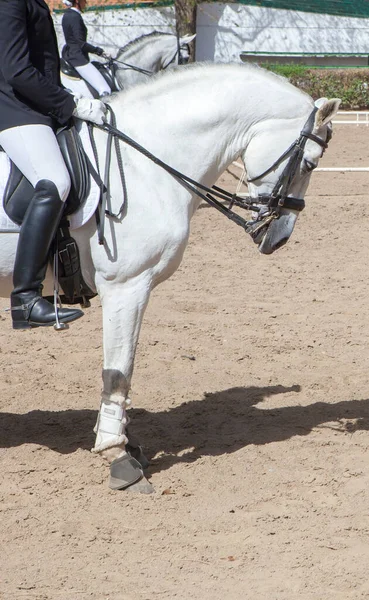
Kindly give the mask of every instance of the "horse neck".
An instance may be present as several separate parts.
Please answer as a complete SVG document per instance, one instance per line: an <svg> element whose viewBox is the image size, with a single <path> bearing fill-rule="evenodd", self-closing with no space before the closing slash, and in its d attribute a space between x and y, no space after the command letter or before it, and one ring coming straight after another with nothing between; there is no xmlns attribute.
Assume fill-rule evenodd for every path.
<svg viewBox="0 0 369 600"><path fill-rule="evenodd" d="M175 36L164 35L159 37L145 37L134 44L130 45L125 49L124 47L122 52L118 57L118 59L129 63L139 67L156 73L162 66L170 62L176 51L176 40Z"/></svg>
<svg viewBox="0 0 369 600"><path fill-rule="evenodd" d="M228 69L226 64L217 68L207 66L199 68L198 76L192 77L192 67L180 73L168 74L149 84L135 88L126 94L122 94L122 107L117 106L117 116L122 115L121 129L165 162L194 179L206 185L212 185L226 168L245 151L258 124L271 119L279 110L283 119L301 116L302 120L309 113L311 101L296 90L289 90L285 100L282 88L280 101L282 108L276 107L267 95L271 85L268 81L259 87L255 85L255 81L248 81L247 73L236 70ZM281 144L281 153L285 150L283 138ZM119 95L115 101L119 102ZM298 130L295 124L296 134Z"/></svg>

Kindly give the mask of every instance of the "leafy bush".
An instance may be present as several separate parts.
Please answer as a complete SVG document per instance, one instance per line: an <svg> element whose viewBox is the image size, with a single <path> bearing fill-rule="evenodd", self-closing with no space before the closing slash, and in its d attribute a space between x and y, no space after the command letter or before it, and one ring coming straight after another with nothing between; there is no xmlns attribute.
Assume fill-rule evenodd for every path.
<svg viewBox="0 0 369 600"><path fill-rule="evenodd" d="M275 64L263 63L259 66L272 71L280 75L284 76L288 78L298 76L305 77L306 73L310 68L304 65L291 63L292 64Z"/></svg>
<svg viewBox="0 0 369 600"><path fill-rule="evenodd" d="M306 92L315 99L322 97L326 97L330 98L337 97L342 99L340 109L353 110L368 109L369 105L369 68L333 68L326 69L312 68L301 65L292 64L286 65L269 65L264 64L262 66L288 78L292 84Z"/></svg>

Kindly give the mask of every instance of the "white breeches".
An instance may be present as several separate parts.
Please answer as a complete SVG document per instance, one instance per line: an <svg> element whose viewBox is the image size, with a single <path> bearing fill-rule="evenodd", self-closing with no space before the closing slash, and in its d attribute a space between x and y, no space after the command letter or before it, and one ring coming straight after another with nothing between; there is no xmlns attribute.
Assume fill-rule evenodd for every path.
<svg viewBox="0 0 369 600"><path fill-rule="evenodd" d="M71 184L70 177L63 158L55 135L52 129L46 125L34 124L10 128L0 132L0 144L9 157L34 187L40 180L45 179L53 182L58 190L60 198L63 202L67 199L70 189Z"/></svg>
<svg viewBox="0 0 369 600"><path fill-rule="evenodd" d="M75 68L80 75L85 80L97 91L100 96L106 92L111 95L111 90L108 84L104 78L95 66L90 63L86 65L75 67Z"/></svg>

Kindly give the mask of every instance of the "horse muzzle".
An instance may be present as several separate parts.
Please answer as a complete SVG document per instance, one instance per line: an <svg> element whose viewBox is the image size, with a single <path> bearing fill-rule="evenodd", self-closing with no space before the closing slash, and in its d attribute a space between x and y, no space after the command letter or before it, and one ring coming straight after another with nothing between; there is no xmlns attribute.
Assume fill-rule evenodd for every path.
<svg viewBox="0 0 369 600"><path fill-rule="evenodd" d="M263 254L271 254L287 243L292 233L299 213L296 211L282 209L279 215L272 215L266 216L258 221L256 221L249 225L248 232L253 239L254 243L258 244L259 252Z"/></svg>

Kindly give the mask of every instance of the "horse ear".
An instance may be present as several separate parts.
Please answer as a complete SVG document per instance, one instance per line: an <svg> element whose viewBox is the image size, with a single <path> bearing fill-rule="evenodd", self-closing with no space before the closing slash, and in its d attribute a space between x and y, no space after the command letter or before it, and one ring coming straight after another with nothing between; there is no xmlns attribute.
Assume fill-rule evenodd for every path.
<svg viewBox="0 0 369 600"><path fill-rule="evenodd" d="M191 35L189 34L186 35L180 38L180 43L181 45L185 44L189 44L190 43L195 39L196 35L196 34Z"/></svg>
<svg viewBox="0 0 369 600"><path fill-rule="evenodd" d="M318 128L330 122L337 113L342 99L335 98L331 99L321 98L315 102L315 106L317 106L318 110L315 116L315 126Z"/></svg>

